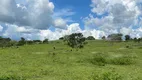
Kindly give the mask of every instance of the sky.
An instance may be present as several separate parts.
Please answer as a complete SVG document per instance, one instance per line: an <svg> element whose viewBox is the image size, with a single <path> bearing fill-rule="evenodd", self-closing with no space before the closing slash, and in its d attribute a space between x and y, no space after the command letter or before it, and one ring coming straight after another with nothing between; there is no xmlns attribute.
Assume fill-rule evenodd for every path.
<svg viewBox="0 0 142 80"><path fill-rule="evenodd" d="M142 37L142 0L0 0L0 36L6 37L10 37L11 39L18 40L22 37L26 38L28 40L33 40L38 39L43 40L47 38L50 40L56 40L63 36L68 35L74 33L82 33L85 37L92 36L96 38L97 39L101 39L102 36L107 36L114 33L121 33L124 35L129 35L133 38L135 37L139 38Z"/></svg>

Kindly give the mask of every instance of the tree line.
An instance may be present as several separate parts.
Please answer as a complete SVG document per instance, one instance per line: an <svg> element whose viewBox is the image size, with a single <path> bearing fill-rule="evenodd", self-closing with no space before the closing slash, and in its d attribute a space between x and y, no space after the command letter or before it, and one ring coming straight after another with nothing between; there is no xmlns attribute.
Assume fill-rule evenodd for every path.
<svg viewBox="0 0 142 80"><path fill-rule="evenodd" d="M82 33L72 33L74 34L64 36L64 37L59 38L59 40L62 40L67 43L67 45L73 48L83 48L86 43L85 40L94 40L96 39L92 36L84 37ZM116 42L120 41L118 42L122 41L124 41L122 40L127 41L125 42L129 41L140 42L142 41L142 38L131 38L131 36L129 35L125 35L125 37L123 34L117 33L119 34L111 34L106 37L107 36L103 36L102 39L103 40ZM124 39L123 39L123 35L124 37Z"/></svg>
<svg viewBox="0 0 142 80"><path fill-rule="evenodd" d="M26 40L25 38L21 37L22 38L18 41L13 40L9 38L4 38L0 36L0 47L4 48L7 47L18 46L22 46L28 44L28 45L37 44L47 44L48 43L48 39L42 40L44 41L38 40Z"/></svg>
<svg viewBox="0 0 142 80"><path fill-rule="evenodd" d="M59 40L63 40L67 45L73 48L83 48L84 46L87 42L84 41L89 40L94 40L96 39L92 36L84 37L82 33L72 33L74 34L64 36L64 37L59 38ZM22 46L26 44L30 45L35 44L48 44L49 40L48 42L48 39L42 40L44 41L38 40L26 40L25 38L21 37L22 38L18 41L11 40L10 38L4 38L0 36L0 47L5 47L18 46ZM123 41L122 36L123 38L123 34L119 34L119 33L117 34L111 34L106 37L107 36L103 36L102 39L102 40L113 41ZM125 40L126 41L130 41L139 42L139 44L142 40L142 38L131 38L131 37L130 35L126 35L124 36Z"/></svg>

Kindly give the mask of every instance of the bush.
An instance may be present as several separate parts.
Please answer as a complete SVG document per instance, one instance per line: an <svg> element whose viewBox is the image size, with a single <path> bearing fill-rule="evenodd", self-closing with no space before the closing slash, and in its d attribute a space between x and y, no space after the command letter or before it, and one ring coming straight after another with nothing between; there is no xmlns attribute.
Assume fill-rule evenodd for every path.
<svg viewBox="0 0 142 80"><path fill-rule="evenodd" d="M122 57L117 57L113 59L110 60L111 65L112 64L119 65L129 65L133 63L134 61L130 58L132 57L126 56L120 56Z"/></svg>
<svg viewBox="0 0 142 80"><path fill-rule="evenodd" d="M106 55L105 55L101 53L98 53L94 55L92 61L91 62L96 65L103 66L106 64Z"/></svg>
<svg viewBox="0 0 142 80"><path fill-rule="evenodd" d="M134 63L134 61L132 57L130 56L123 56L113 57L109 55L101 53L98 53L94 55L92 61L91 59L91 63L97 65L101 66L105 66L105 64L109 64L120 65L129 65Z"/></svg>

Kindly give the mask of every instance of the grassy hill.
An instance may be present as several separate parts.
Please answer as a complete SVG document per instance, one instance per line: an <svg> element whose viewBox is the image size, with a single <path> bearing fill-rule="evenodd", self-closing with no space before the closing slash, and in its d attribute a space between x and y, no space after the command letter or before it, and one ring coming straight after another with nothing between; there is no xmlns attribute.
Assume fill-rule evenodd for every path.
<svg viewBox="0 0 142 80"><path fill-rule="evenodd" d="M140 43L128 42L116 42L114 43L102 41L96 41L86 41L88 42L83 49L73 49L63 44L65 43L61 41L57 41L49 42L49 44L44 44L28 45L22 46L18 48L13 47L9 48L0 49L0 80L142 80L142 46ZM55 45L55 49L53 48Z"/></svg>

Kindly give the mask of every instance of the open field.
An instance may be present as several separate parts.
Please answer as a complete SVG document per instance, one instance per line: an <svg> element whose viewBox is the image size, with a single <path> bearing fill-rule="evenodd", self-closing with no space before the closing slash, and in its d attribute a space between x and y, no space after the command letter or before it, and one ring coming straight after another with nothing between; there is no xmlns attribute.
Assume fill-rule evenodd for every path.
<svg viewBox="0 0 142 80"><path fill-rule="evenodd" d="M111 44L113 43L103 41L99 41L95 40L97 41L86 41L88 42L83 49L73 49L63 44L65 43L61 41L57 41L49 42L49 44L45 44L27 45L16 48L13 47L9 48L0 49L0 80L142 80L142 46L140 43L130 42L118 42ZM52 49L55 45L56 49Z"/></svg>

